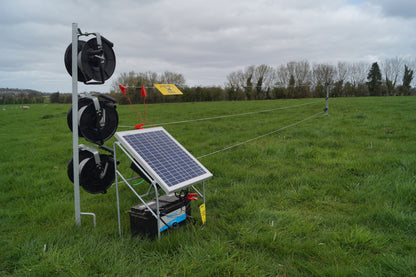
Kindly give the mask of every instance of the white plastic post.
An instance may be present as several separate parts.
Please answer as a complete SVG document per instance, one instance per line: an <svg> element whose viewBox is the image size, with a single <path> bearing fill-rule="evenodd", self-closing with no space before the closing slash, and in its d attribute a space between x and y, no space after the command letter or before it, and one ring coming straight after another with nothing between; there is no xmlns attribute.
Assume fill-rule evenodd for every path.
<svg viewBox="0 0 416 277"><path fill-rule="evenodd" d="M328 104L329 100L329 82L327 82L326 85L326 106L325 110L326 112L326 116L330 115L328 114L329 110L329 102Z"/></svg>
<svg viewBox="0 0 416 277"><path fill-rule="evenodd" d="M73 23L72 26L72 122L73 144L73 167L74 189L75 218L75 222L77 226L81 226L81 217L80 200L79 177L79 166L78 133L78 85L78 61L78 27L77 23Z"/></svg>

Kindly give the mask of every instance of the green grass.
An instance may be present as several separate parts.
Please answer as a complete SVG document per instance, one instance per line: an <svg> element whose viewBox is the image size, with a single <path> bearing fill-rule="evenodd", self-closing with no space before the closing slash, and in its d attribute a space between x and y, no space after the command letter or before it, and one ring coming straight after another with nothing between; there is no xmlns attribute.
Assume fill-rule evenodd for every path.
<svg viewBox="0 0 416 277"><path fill-rule="evenodd" d="M280 132L201 159L203 163L215 176L206 182L207 208L207 226L201 229L198 203L193 203L192 210L198 222L162 235L161 242L130 238L128 210L139 202L126 186L120 185L123 237L118 235L115 187L111 187L107 194L93 195L81 191L81 210L97 214L97 228L93 227L91 216L82 216L82 227L75 227L73 186L66 176L67 164L72 155L72 134L65 123L69 105L32 105L28 111L9 104L0 114L0 276L35 276L347 276L416 276L416 97L400 97L378 98L330 98L329 116L321 115ZM295 108L242 116L164 126L185 148L198 157L292 124L322 110L326 104L322 102ZM156 104L148 106L148 121L152 124L277 108L317 101L315 99L269 101ZM137 116L128 106L118 106L121 126L132 126L138 123ZM120 158L122 168L130 166L125 159ZM136 109L142 111L143 107L137 104ZM112 146L113 139L105 144Z"/></svg>

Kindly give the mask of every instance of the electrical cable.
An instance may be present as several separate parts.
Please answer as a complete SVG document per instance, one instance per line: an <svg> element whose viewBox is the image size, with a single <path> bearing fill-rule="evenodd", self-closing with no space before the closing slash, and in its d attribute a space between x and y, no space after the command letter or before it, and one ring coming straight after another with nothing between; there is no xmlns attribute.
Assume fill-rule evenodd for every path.
<svg viewBox="0 0 416 277"><path fill-rule="evenodd" d="M126 94L124 94L128 100L130 105L130 107L135 113L139 115L141 121L144 122L142 117L140 113L141 112L139 112L133 108L132 102L131 101L128 95Z"/></svg>
<svg viewBox="0 0 416 277"><path fill-rule="evenodd" d="M139 185L145 181L144 177L143 179L139 174L137 177L139 180L141 177L142 180L137 183L133 184L130 185L136 186ZM130 178L131 180L134 176L134 172L132 172L132 174Z"/></svg>
<svg viewBox="0 0 416 277"><path fill-rule="evenodd" d="M154 125L147 122L147 116L146 112L147 110L147 106L145 101L147 97L147 94L144 86L141 87L141 96L143 99L143 103L145 107L144 112L145 119L144 121L140 113L133 108L133 105L129 97L126 92L126 90L129 88L125 86L124 87L121 83L119 86L119 87L122 93L125 95L129 102L130 106L131 109L138 114L142 123L140 124L136 124L134 127L134 128L139 129L143 129L143 126L147 124L153 126L155 126Z"/></svg>

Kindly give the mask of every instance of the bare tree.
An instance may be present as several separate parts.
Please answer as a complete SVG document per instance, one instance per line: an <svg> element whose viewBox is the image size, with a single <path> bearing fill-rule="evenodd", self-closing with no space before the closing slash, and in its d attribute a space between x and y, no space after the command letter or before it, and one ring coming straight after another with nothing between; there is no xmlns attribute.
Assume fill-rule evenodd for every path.
<svg viewBox="0 0 416 277"><path fill-rule="evenodd" d="M350 81L353 85L354 86L365 84L369 68L370 68L368 64L363 62L357 62L350 65L350 71L349 69L350 75L349 73L350 79Z"/></svg>
<svg viewBox="0 0 416 277"><path fill-rule="evenodd" d="M127 73L124 73L126 72L120 74L112 83L111 87L111 91L115 92L119 92L119 86L120 84L128 87L130 86L134 86L137 84L135 84L137 76L137 73L133 72L135 71L131 71Z"/></svg>
<svg viewBox="0 0 416 277"><path fill-rule="evenodd" d="M145 86L150 87L154 85L156 83L161 83L159 75L155 72L150 71L146 71L138 74L136 86Z"/></svg>
<svg viewBox="0 0 416 277"><path fill-rule="evenodd" d="M385 80L385 84L387 89L387 94L390 95L394 95L398 79L399 80L402 78L403 72L404 59L399 57L394 57L396 58L392 58L384 60L381 64L382 72L384 76Z"/></svg>
<svg viewBox="0 0 416 277"><path fill-rule="evenodd" d="M244 81L244 85L243 85L245 96L246 94L246 99L248 100L252 99L254 86L253 87L254 79L253 81L254 77L255 67L256 66L252 65L247 67L246 68L243 73Z"/></svg>
<svg viewBox="0 0 416 277"><path fill-rule="evenodd" d="M246 67L243 73L245 81L245 87L249 89L253 89L253 81L255 70L256 67L253 65Z"/></svg>
<svg viewBox="0 0 416 277"><path fill-rule="evenodd" d="M268 65L263 64L261 65L256 67L254 72L253 81L255 81L256 85L255 86L257 94L255 97L259 99L270 98L270 97L269 93L272 88L274 81L275 72L273 68L272 67Z"/></svg>
<svg viewBox="0 0 416 277"><path fill-rule="evenodd" d="M346 96L346 92L344 88L349 72L349 68L350 68L346 62L338 62L335 70L336 70L334 82L333 91L333 95L336 96Z"/></svg>
<svg viewBox="0 0 416 277"><path fill-rule="evenodd" d="M184 76L181 74L176 73L167 71L166 71L161 75L160 80L160 82L166 84L174 84L181 87L182 86L184 86L186 82Z"/></svg>
<svg viewBox="0 0 416 277"><path fill-rule="evenodd" d="M314 81L315 85L325 85L325 83L332 83L334 79L336 72L335 66L328 64L314 64L313 67L313 73Z"/></svg>
<svg viewBox="0 0 416 277"><path fill-rule="evenodd" d="M281 87L285 88L288 86L290 78L290 73L286 66L284 65L279 65L281 66L277 67L276 74L276 81L275 85L279 86L277 87Z"/></svg>
<svg viewBox="0 0 416 277"><path fill-rule="evenodd" d="M328 64L315 64L314 63L312 73L313 77L313 81L315 86L314 94L318 97L324 97L326 93L325 87L327 83L328 85L333 83L334 77L336 74L336 70L335 66Z"/></svg>
<svg viewBox="0 0 416 277"><path fill-rule="evenodd" d="M289 81L292 75L294 79L295 77L295 72L296 62L292 61L290 62L288 62L286 66L287 71L288 71L289 79ZM296 80L295 81L296 83Z"/></svg>
<svg viewBox="0 0 416 277"><path fill-rule="evenodd" d="M227 76L227 80L226 87L230 88L234 90L243 89L244 87L244 78L243 71L241 70L237 70L239 71L232 72L228 75Z"/></svg>
<svg viewBox="0 0 416 277"><path fill-rule="evenodd" d="M338 62L337 64L336 81L344 83L346 80L348 76L349 72L349 68L347 63L345 62Z"/></svg>
<svg viewBox="0 0 416 277"><path fill-rule="evenodd" d="M309 62L305 60L294 63L296 64L295 65L294 70L295 76L294 74L296 81L296 86L300 87L304 86L308 86L310 82L311 78L311 71Z"/></svg>

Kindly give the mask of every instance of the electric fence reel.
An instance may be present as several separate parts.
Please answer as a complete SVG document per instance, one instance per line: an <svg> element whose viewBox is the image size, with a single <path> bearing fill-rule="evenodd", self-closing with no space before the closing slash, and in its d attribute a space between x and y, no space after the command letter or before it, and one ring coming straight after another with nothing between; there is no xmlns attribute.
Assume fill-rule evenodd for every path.
<svg viewBox="0 0 416 277"><path fill-rule="evenodd" d="M85 191L94 194L105 193L112 184L115 177L114 160L112 150L103 145L104 141L108 140L113 136L117 129L118 123L118 114L116 110L115 100L108 96L101 94L97 96L81 95L78 100L78 115L79 119L78 132L79 136L84 138L88 141L97 144L99 148L103 149L111 153L111 155L104 154L100 154L96 148L83 145L79 145L79 182ZM71 157L67 170L69 179L74 183L73 172L73 160ZM72 106L67 114L67 122L70 129L73 130L72 121ZM99 96L102 100L98 100Z"/></svg>
<svg viewBox="0 0 416 277"><path fill-rule="evenodd" d="M113 43L102 36L98 33L86 33L82 34L78 28L79 35L95 35L95 38L91 38L89 41L78 40L78 45L77 49L78 57L77 61L78 67L78 81L88 84L104 84L105 81L111 77L115 69L116 61L115 55L113 49ZM72 76L72 42L66 49L64 57L65 66L69 74Z"/></svg>
<svg viewBox="0 0 416 277"><path fill-rule="evenodd" d="M99 94L98 96L80 95L78 102L78 110L79 122L78 131L79 137L83 137L90 142L101 145L113 136L117 129L118 123L118 115L115 103L115 99L103 94ZM67 113L67 122L71 131L73 130L72 121L72 106ZM98 100L99 96L102 100Z"/></svg>
<svg viewBox="0 0 416 277"><path fill-rule="evenodd" d="M87 141L98 145L98 148L108 151L111 154L101 154L98 149L92 146L78 145L79 161L79 165L74 165L73 158L68 162L67 173L69 178L72 182L79 177L79 184L88 192L94 194L101 193L105 193L112 184L115 178L115 173L113 153L112 149L104 146L103 143L111 138L117 130L118 122L118 114L116 108L115 99L103 94L96 95L78 95L78 109L75 122L78 122L78 126L73 126L73 107L68 111L67 118L67 124L72 132L74 128L78 128L78 136L86 139ZM73 61L77 66L77 81L82 82L87 85L97 85L102 84L111 77L115 69L116 61L112 43L98 33L82 33L78 27L77 30L73 29L73 41L67 48L64 55L64 61L66 69L71 76L73 76L72 67ZM77 45L77 58L73 60L72 53L72 49L73 43ZM81 36L91 36L95 36L87 41L78 39ZM79 168L79 176L74 178L74 166ZM74 41L74 39L77 31L77 37Z"/></svg>
<svg viewBox="0 0 416 277"><path fill-rule="evenodd" d="M86 146L82 144L79 147L79 182L85 191L92 194L105 193L111 186L114 180L115 176L114 160L112 155L100 154L98 150L93 147ZM68 164L67 171L68 176L71 181L74 182L73 169L73 159L71 159Z"/></svg>

